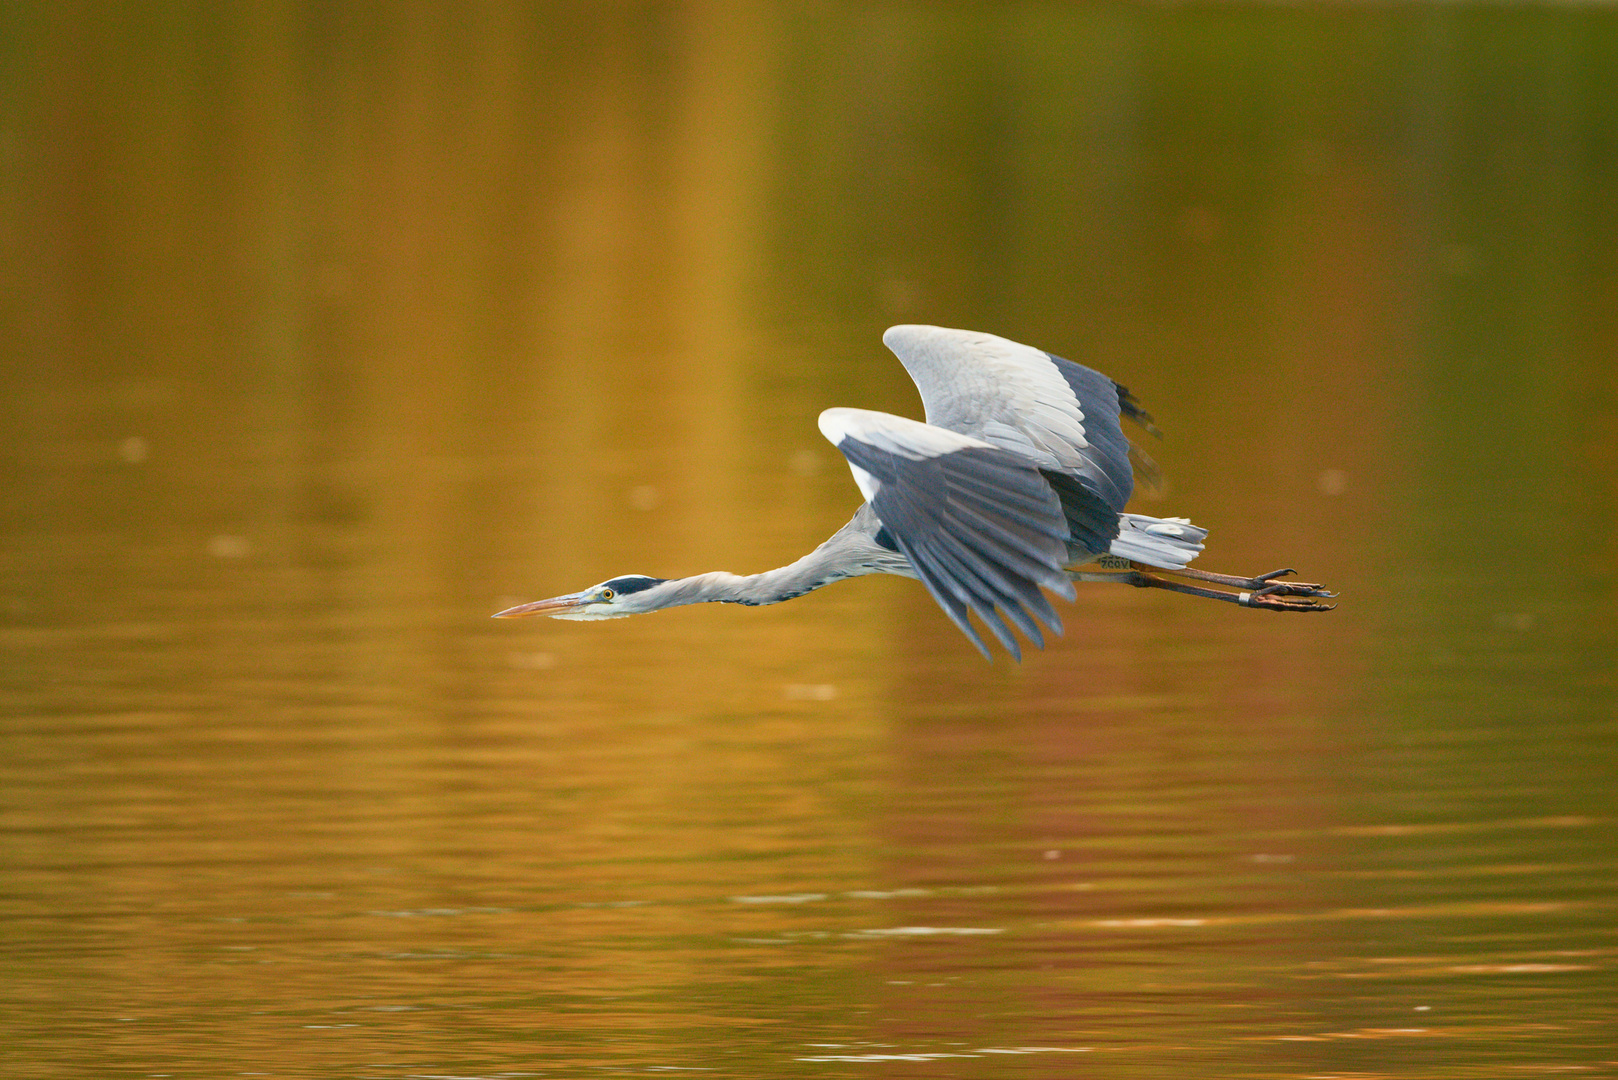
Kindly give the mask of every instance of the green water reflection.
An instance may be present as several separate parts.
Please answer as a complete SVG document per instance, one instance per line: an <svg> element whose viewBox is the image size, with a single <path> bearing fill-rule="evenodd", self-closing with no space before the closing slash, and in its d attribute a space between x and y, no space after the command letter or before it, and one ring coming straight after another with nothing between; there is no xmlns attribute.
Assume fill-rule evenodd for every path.
<svg viewBox="0 0 1618 1080"><path fill-rule="evenodd" d="M1618 15L1594 9L718 5L75 8L21 3L0 16L0 314L5 362L0 584L0 1056L15 1076L587 1075L693 1069L724 1076L1498 1076L1614 1065L1615 513L1618 494ZM813 419L830 404L919 411L879 332L898 320L978 327L1050 347L1129 383L1169 433L1151 448L1170 484L1146 512L1187 514L1213 531L1207 566L1250 573L1287 563L1346 592L1334 616L1300 623L1097 585L1079 596L1064 639L1020 666L984 664L913 582L866 579L756 612L722 606L594 625L491 623L498 608L629 572L753 571L793 560L847 519L859 496Z"/></svg>

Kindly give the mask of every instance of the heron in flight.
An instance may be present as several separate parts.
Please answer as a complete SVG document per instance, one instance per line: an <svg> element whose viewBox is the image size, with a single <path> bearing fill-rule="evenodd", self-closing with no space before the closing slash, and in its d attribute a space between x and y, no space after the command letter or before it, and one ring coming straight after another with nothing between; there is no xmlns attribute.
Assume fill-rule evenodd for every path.
<svg viewBox="0 0 1618 1080"><path fill-rule="evenodd" d="M1247 579L1190 568L1208 533L1183 518L1158 518L1123 511L1135 484L1121 417L1151 429L1151 420L1127 390L1096 371L1040 350L985 333L920 325L899 325L882 336L917 385L925 410L925 422L858 408L830 408L819 415L819 430L842 452L866 501L845 525L815 550L787 566L747 577L719 571L671 580L637 574L615 577L576 593L512 607L493 617L545 616L579 620L608 619L703 602L768 606L847 578L884 572L919 579L948 616L987 659L991 654L968 616L974 614L1018 661L1022 654L1012 626L1043 648L1042 627L1060 635L1063 624L1044 591L1073 601L1075 581L1110 582L1165 590L1279 612L1319 612L1333 608L1315 599L1335 595L1318 585L1286 580L1289 568Z"/></svg>

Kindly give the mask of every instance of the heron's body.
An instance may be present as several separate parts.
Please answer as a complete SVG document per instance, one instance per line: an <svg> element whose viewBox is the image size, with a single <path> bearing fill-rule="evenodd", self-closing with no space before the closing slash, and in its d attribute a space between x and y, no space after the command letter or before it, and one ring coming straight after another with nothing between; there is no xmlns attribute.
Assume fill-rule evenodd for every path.
<svg viewBox="0 0 1618 1080"><path fill-rule="evenodd" d="M925 326L895 326L883 335L922 393L926 423L853 407L827 409L820 417L820 430L844 455L866 500L849 523L809 554L785 567L748 577L718 572L670 580L630 574L577 593L510 609L499 616L544 615L575 619L609 618L695 603L774 604L846 578L878 572L920 579L947 614L987 657L988 652L967 614L976 615L1016 658L1021 653L1007 620L1042 646L1041 625L1060 634L1061 622L1042 589L1073 600L1073 580L1121 581L1278 610L1328 610L1310 598L1331 595L1318 586L1274 581L1289 570L1251 579L1209 574L1187 567L1201 550L1207 532L1180 518L1161 519L1123 511L1134 487L1128 446L1119 418L1150 422L1126 389L1091 369L993 335ZM1232 593L1157 576L1142 566L1239 590ZM1074 570L1102 556L1126 561L1122 570Z"/></svg>

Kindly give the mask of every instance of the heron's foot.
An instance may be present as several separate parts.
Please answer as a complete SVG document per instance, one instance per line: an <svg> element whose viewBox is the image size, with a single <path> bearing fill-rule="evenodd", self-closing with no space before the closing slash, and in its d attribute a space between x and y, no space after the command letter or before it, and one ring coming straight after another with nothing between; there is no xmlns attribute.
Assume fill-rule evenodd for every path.
<svg viewBox="0 0 1618 1080"><path fill-rule="evenodd" d="M1242 592L1236 602L1242 606L1278 611L1310 611L1319 612L1333 610L1337 604L1323 604L1314 599L1301 599L1295 597L1333 597L1337 595L1318 586L1301 583L1274 583L1250 592ZM1293 588L1313 590L1308 592L1292 592Z"/></svg>
<svg viewBox="0 0 1618 1080"><path fill-rule="evenodd" d="M1151 573L1137 567L1126 571L1108 570L1068 570L1069 576L1075 581L1113 582L1143 588L1154 588L1237 604L1241 606L1278 611L1330 611L1337 605L1319 603L1317 598L1337 595L1317 585L1273 580L1294 571L1282 570L1254 579L1215 574L1188 568ZM1206 581L1224 587L1215 588L1194 584L1184 578Z"/></svg>
<svg viewBox="0 0 1618 1080"><path fill-rule="evenodd" d="M1331 598L1337 595L1320 584L1279 580L1295 573L1292 568L1283 568L1255 577L1248 578L1214 573L1189 567L1162 572L1266 596Z"/></svg>

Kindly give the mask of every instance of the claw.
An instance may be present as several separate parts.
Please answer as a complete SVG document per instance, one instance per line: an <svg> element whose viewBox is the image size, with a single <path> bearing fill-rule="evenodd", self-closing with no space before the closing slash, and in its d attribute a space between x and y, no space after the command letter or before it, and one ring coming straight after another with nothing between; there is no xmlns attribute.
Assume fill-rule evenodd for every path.
<svg viewBox="0 0 1618 1080"><path fill-rule="evenodd" d="M1263 608L1278 611L1316 612L1333 610L1337 605L1321 604L1313 600L1288 598L1284 585L1273 586L1250 593L1243 593L1238 602L1242 606Z"/></svg>
<svg viewBox="0 0 1618 1080"><path fill-rule="evenodd" d="M1276 578L1287 576L1296 573L1296 570L1291 568L1283 568L1258 577L1253 580L1263 582Z"/></svg>

